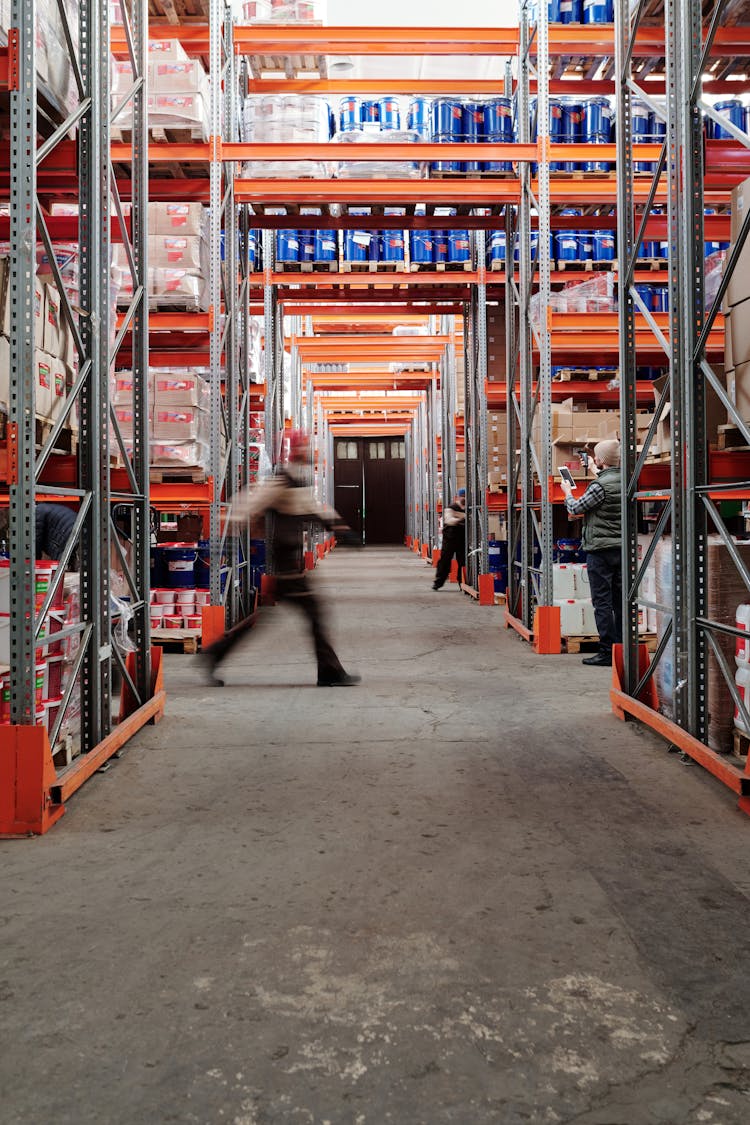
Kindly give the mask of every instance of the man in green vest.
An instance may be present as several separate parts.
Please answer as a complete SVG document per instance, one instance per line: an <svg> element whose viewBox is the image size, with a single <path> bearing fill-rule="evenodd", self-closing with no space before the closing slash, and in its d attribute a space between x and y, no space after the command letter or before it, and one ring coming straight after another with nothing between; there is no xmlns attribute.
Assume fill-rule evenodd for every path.
<svg viewBox="0 0 750 1125"><path fill-rule="evenodd" d="M593 461L598 474L580 498L576 499L570 484L563 480L561 485L566 497L566 506L569 514L583 519L582 545L587 554L587 570L599 640L599 652L583 660L583 664L593 666L612 666L612 644L622 643L622 573L621 546L622 542L620 444L614 439L599 442L594 449Z"/></svg>

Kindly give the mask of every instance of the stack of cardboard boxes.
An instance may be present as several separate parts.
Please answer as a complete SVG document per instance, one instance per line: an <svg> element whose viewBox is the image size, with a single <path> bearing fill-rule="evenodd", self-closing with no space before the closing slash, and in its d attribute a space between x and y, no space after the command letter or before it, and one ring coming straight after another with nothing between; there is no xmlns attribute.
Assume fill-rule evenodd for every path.
<svg viewBox="0 0 750 1125"><path fill-rule="evenodd" d="M210 391L208 382L201 372L188 370L155 370L150 373L148 389L150 407L148 420L150 459L150 466L163 468L208 469L210 429L209 425ZM133 377L131 372L121 371L116 374L113 391L114 411L127 451L133 432Z"/></svg>
<svg viewBox="0 0 750 1125"><path fill-rule="evenodd" d="M73 340L61 310L61 296L50 275L43 265L34 280L35 412L39 420L49 423L57 420L75 376L76 359ZM10 348L11 310L8 257L0 257L0 409L7 414L10 394ZM77 413L74 407L69 416L65 428L77 432Z"/></svg>
<svg viewBox="0 0 750 1125"><path fill-rule="evenodd" d="M206 311L208 307L208 264L206 219L207 211L200 203L169 202L148 204L148 279L149 306L152 310L165 309L182 309L192 311ZM115 244L113 256L113 278L118 291L118 304L127 305L133 298L133 281L125 248L122 244Z"/></svg>
<svg viewBox="0 0 750 1125"><path fill-rule="evenodd" d="M158 141L173 139L175 132L187 132L194 142L208 141L209 136L210 102L209 78L200 61L189 57L177 39L154 39L149 40L148 83L148 122L151 138ZM121 60L113 63L112 94L113 108L121 103L133 86L133 73L129 61ZM115 127L120 133L132 130L132 102L117 116Z"/></svg>
<svg viewBox="0 0 750 1125"><path fill-rule="evenodd" d="M725 365L728 394L743 421L750 423L750 237L745 243L736 267L729 281L724 304L725 328ZM733 189L731 211L731 250L735 244L745 217L750 207L750 178ZM728 423L735 424L731 416Z"/></svg>

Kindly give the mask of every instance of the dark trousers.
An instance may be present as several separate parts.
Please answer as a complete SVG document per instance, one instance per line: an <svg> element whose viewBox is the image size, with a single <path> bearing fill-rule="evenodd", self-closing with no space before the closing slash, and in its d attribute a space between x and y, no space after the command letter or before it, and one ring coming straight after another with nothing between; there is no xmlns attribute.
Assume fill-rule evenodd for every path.
<svg viewBox="0 0 750 1125"><path fill-rule="evenodd" d="M586 558L588 575L601 652L606 655L611 655L612 645L622 643L622 585L621 552L619 548L612 548L588 553Z"/></svg>
<svg viewBox="0 0 750 1125"><path fill-rule="evenodd" d="M307 621L314 646L318 670L318 678L325 678L332 675L343 674L344 670L326 634L320 600L310 587L307 577L297 578L275 578L274 599L279 602L287 602L298 609ZM258 622L259 614L256 613L243 620L226 633L206 651L217 663L225 658L249 630Z"/></svg>
<svg viewBox="0 0 750 1125"><path fill-rule="evenodd" d="M455 557L457 561L459 583L461 579L461 572L465 564L465 536L458 538L444 534L441 553L436 569L436 573L434 585L440 588L449 578L452 559Z"/></svg>

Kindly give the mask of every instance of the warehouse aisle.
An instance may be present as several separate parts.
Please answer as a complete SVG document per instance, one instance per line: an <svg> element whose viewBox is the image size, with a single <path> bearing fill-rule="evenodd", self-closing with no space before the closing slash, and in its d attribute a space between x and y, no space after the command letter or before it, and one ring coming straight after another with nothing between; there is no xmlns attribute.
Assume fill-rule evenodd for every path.
<svg viewBox="0 0 750 1125"><path fill-rule="evenodd" d="M748 1002L748 823L725 790L696 767L684 768L652 735L614 721L607 709L608 673L570 658L540 659L500 627L500 610L481 609L451 587L434 594L429 568L403 549L336 552L315 575L331 601L335 641L346 666L363 674L361 688L317 690L312 662L296 618L283 607L229 666L226 689L208 689L190 658L168 658L168 718L140 734L123 757L76 796L59 826L45 839L5 844L3 858L0 1087L3 1125L158 1123L464 1125L575 1122L579 1125L736 1124L750 1120L750 1006Z"/></svg>

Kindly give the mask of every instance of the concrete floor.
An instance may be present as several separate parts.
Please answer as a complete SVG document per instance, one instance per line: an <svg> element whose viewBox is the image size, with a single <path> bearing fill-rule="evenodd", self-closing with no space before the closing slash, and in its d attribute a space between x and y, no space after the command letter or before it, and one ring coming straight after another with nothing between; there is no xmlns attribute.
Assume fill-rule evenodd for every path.
<svg viewBox="0 0 750 1125"><path fill-rule="evenodd" d="M168 716L74 797L62 822L46 838L3 845L0 913L0 1119L4 1125L350 1123L357 1125L576 1123L580 1125L745 1125L750 1119L749 823L721 785L697 767L686 768L652 734L618 722L608 713L608 671L582 668L578 657L540 658L501 628L501 610L480 608L450 586L434 594L430 569L404 549L335 553L314 576L331 599L334 636L345 665L364 674L362 687L345 690L316 689L312 662L292 610L270 608L271 624L231 662L226 689L207 689L193 657L167 658Z"/></svg>

